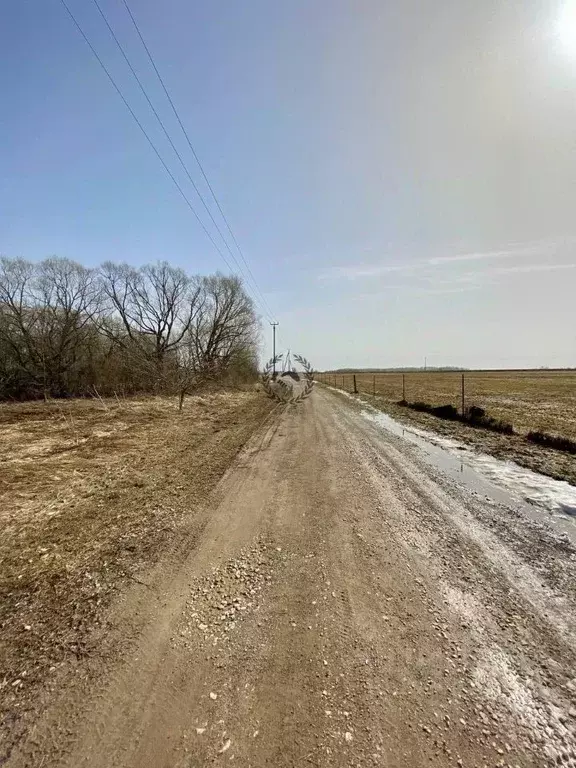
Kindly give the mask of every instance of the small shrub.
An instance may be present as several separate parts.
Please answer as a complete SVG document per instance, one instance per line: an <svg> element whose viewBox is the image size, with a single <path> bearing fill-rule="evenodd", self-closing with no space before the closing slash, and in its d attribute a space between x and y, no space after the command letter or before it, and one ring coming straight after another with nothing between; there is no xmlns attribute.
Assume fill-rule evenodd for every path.
<svg viewBox="0 0 576 768"><path fill-rule="evenodd" d="M550 448L561 451L576 454L576 441L570 439L565 437L550 434L540 431L532 431L527 434L527 439L531 442Z"/></svg>
<svg viewBox="0 0 576 768"><path fill-rule="evenodd" d="M481 428L504 434L514 434L514 430L512 424L499 420L487 415L484 409L477 406L472 406L466 411L465 415L460 414L456 407L451 404L436 406L420 401L412 403L400 400L400 404L418 412L426 412L437 417L445 420L458 421L468 424L476 428Z"/></svg>
<svg viewBox="0 0 576 768"><path fill-rule="evenodd" d="M440 418L447 420L461 420L461 417L456 408L450 404L430 408L430 413Z"/></svg>
<svg viewBox="0 0 576 768"><path fill-rule="evenodd" d="M418 412L425 412L447 420L459 420L460 416L456 408L452 404L438 406L434 406L428 403L421 401L410 403L406 401L400 401L400 404Z"/></svg>
<svg viewBox="0 0 576 768"><path fill-rule="evenodd" d="M408 407L415 411L422 412L431 412L432 408L433 407L429 404L421 401L417 401L413 403L408 403Z"/></svg>
<svg viewBox="0 0 576 768"><path fill-rule="evenodd" d="M471 406L467 412L467 416L469 421L473 422L482 420L486 415L486 413L484 409L480 407L476 406Z"/></svg>
<svg viewBox="0 0 576 768"><path fill-rule="evenodd" d="M503 434L513 435L514 433L513 425L509 423L489 416L485 416L475 421L470 421L468 422L471 426L485 429Z"/></svg>
<svg viewBox="0 0 576 768"><path fill-rule="evenodd" d="M509 423L487 415L483 408L476 406L471 406L466 413L465 421L474 427L488 429L488 430L504 434L514 434L513 426Z"/></svg>

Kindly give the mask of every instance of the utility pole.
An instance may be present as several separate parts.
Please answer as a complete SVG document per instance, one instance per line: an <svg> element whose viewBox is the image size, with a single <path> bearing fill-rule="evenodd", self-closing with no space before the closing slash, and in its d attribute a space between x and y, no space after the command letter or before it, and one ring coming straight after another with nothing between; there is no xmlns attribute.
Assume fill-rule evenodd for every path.
<svg viewBox="0 0 576 768"><path fill-rule="evenodd" d="M276 378L276 327L280 324L277 322L269 322L273 329L273 380L277 379Z"/></svg>

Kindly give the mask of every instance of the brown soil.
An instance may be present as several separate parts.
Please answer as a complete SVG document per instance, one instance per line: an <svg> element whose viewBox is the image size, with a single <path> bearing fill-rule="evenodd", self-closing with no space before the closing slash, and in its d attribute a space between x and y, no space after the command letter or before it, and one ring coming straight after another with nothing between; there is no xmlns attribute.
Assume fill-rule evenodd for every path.
<svg viewBox="0 0 576 768"><path fill-rule="evenodd" d="M173 548L118 597L106 615L105 632L94 632L93 652L84 660L71 659L56 671L50 697L40 699L46 710L7 761L9 768L48 766L103 768L188 768L229 763L241 766L381 766L408 768L423 766L509 767L576 766L575 550L517 513L480 498L425 466L410 445L365 421L356 409L322 388L300 406L286 408L252 438L196 516L185 516Z"/></svg>

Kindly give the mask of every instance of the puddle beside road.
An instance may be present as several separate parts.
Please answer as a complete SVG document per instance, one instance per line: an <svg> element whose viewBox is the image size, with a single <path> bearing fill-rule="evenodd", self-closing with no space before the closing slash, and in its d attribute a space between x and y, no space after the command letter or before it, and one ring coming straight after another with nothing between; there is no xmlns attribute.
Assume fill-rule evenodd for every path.
<svg viewBox="0 0 576 768"><path fill-rule="evenodd" d="M474 452L461 443L415 427L404 425L390 416L347 393L341 392L363 406L362 417L417 446L425 461L472 490L496 502L520 509L533 520L549 524L559 533L567 534L572 541L576 543L576 487L564 481L556 480L518 465L514 462L501 460L487 454Z"/></svg>

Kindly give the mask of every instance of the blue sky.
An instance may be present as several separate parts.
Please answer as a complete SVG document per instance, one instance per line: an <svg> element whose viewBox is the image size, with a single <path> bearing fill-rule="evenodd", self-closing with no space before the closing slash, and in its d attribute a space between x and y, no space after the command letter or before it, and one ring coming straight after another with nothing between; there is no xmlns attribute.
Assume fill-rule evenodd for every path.
<svg viewBox="0 0 576 768"><path fill-rule="evenodd" d="M576 218L573 213L576 196L576 17L565 2L448 0L440 6L414 0L398 3L359 0L210 2L131 0L132 8L260 286L280 322L280 341L310 358L317 367L418 365L426 354L430 363L472 366L576 365ZM5 6L0 27L0 254L37 259L56 253L93 266L108 258L138 264L163 258L197 273L226 268L188 210L58 0L20 0ZM67 1L191 199L194 195L119 54L92 0ZM194 165L120 0L100 1L186 160Z"/></svg>

